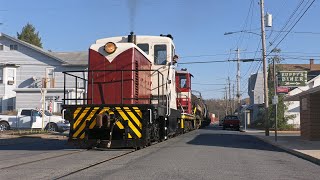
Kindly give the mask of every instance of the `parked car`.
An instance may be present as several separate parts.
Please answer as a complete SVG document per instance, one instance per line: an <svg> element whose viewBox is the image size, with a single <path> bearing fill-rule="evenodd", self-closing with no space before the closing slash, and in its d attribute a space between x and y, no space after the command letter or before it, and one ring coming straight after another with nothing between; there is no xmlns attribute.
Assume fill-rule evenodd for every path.
<svg viewBox="0 0 320 180"><path fill-rule="evenodd" d="M238 130L240 130L240 120L237 116L231 115L226 116L223 120L223 130L227 129L225 128L230 128Z"/></svg>
<svg viewBox="0 0 320 180"><path fill-rule="evenodd" d="M64 131L69 130L70 126L69 122L65 121L62 117L63 116L58 116L52 115L49 111L45 111L43 115L42 110L26 108L23 108L19 110L17 115L0 115L0 131L3 131L11 129L41 129L44 124L45 129L51 131L63 132Z"/></svg>

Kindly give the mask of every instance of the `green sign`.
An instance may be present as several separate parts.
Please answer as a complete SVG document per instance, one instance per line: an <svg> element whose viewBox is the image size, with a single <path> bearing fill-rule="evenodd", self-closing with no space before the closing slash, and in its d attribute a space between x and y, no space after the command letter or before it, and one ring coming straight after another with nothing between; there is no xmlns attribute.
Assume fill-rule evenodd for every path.
<svg viewBox="0 0 320 180"><path fill-rule="evenodd" d="M305 86L307 82L307 71L280 71L279 70L278 75L279 86L285 86L292 87Z"/></svg>

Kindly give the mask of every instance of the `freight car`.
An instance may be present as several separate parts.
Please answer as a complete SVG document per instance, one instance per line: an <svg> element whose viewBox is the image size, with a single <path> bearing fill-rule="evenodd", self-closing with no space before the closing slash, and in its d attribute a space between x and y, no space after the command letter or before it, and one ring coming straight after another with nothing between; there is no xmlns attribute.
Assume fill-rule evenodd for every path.
<svg viewBox="0 0 320 180"><path fill-rule="evenodd" d="M64 118L70 122L70 127L69 142L79 146L88 147L118 148L133 147L138 149L150 145L152 142L165 140L170 137L198 128L200 119L196 117L198 109L192 109L191 88L191 74L186 71L177 71L176 66L178 57L175 53L175 48L172 35L149 36L137 36L132 33L127 36L99 39L89 47L88 71L72 71L64 72L64 100L63 110Z"/></svg>

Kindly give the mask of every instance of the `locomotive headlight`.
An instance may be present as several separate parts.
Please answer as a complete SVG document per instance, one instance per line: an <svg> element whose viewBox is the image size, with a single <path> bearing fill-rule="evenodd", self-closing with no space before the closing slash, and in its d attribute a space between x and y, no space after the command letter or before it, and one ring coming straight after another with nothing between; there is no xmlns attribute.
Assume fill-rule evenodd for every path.
<svg viewBox="0 0 320 180"><path fill-rule="evenodd" d="M105 44L104 49L107 53L111 54L115 52L117 48L115 44L116 43L110 42L109 42Z"/></svg>

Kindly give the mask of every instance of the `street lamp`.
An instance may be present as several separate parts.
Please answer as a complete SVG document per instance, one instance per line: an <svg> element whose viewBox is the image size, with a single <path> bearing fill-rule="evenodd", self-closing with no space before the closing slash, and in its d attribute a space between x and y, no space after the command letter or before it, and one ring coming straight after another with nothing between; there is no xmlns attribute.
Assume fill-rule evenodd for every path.
<svg viewBox="0 0 320 180"><path fill-rule="evenodd" d="M224 35L229 35L237 33L247 33L256 35L261 36L260 34L254 32L248 31L235 31L233 32L225 32Z"/></svg>

